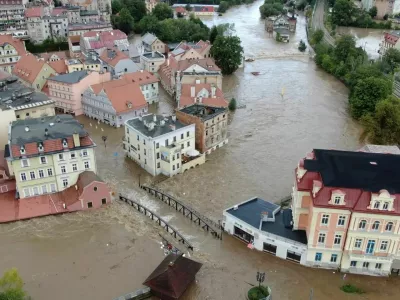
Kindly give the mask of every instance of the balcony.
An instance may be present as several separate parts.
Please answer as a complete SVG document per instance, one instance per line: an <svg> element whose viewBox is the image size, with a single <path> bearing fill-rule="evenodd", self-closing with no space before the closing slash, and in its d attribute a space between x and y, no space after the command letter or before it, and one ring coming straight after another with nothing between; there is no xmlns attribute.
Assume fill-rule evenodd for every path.
<svg viewBox="0 0 400 300"><path fill-rule="evenodd" d="M187 170L195 167L205 163L205 154L199 154L196 156L191 156L183 155L182 153L182 173Z"/></svg>

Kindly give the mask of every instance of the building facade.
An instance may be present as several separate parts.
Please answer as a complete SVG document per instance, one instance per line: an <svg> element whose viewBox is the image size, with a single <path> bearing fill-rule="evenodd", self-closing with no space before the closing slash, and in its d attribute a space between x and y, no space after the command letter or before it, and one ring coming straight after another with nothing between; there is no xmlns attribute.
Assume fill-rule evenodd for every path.
<svg viewBox="0 0 400 300"><path fill-rule="evenodd" d="M139 67L124 53L116 49L105 49L100 56L100 60L102 63L102 67L105 72L110 72L113 76L118 77L126 73L130 73L134 72L139 71Z"/></svg>
<svg viewBox="0 0 400 300"><path fill-rule="evenodd" d="M78 71L71 73L55 76L48 79L49 95L51 99L55 101L56 109L65 113L70 113L75 115L79 115L83 114L82 100L81 102L83 92L91 85L97 84L111 80L110 73L98 73L98 72L83 70L85 71Z"/></svg>
<svg viewBox="0 0 400 300"><path fill-rule="evenodd" d="M91 171L96 172L96 165L94 147L96 146L88 134L76 120L72 116L64 115L57 115L59 116L47 117L13 122L10 126L10 141L8 145L9 153L6 158L10 174L15 176L19 198L24 198L62 191L73 185L77 182L79 174L85 171ZM35 132L34 136L31 132Z"/></svg>
<svg viewBox="0 0 400 300"><path fill-rule="evenodd" d="M222 107L218 108L201 104L194 104L176 111L176 116L179 121L184 124L195 124L196 128L196 136L195 140L196 144L196 149L200 151L200 153L204 153L208 154L228 143L227 127L228 125L228 113L227 109Z"/></svg>
<svg viewBox="0 0 400 300"><path fill-rule="evenodd" d="M87 53L91 51L95 51L99 54L102 54L103 51L109 49L113 49L115 48L119 50L124 50L129 48L129 43L127 37L125 33L119 30L114 30L104 31L97 32L99 31L93 31L87 32L81 35L80 44L81 51L84 53Z"/></svg>
<svg viewBox="0 0 400 300"><path fill-rule="evenodd" d="M140 57L140 62L143 66L143 70L150 72L158 72L159 69L161 65L165 62L165 58L164 55L159 52L155 51L157 52L151 52L143 53Z"/></svg>
<svg viewBox="0 0 400 300"><path fill-rule="evenodd" d="M28 1L24 0L5 0L0 3L0 32L15 31L24 31L28 28L26 26L25 13L25 6Z"/></svg>
<svg viewBox="0 0 400 300"><path fill-rule="evenodd" d="M144 52L156 52L165 53L167 48L166 44L165 44L154 35L150 33L146 33L142 38L142 45Z"/></svg>
<svg viewBox="0 0 400 300"><path fill-rule="evenodd" d="M97 32L105 31L109 31L113 30L112 26L110 22L98 21L100 22L82 23L75 23L69 24L68 29L68 35L71 36L80 36L88 32L94 31Z"/></svg>
<svg viewBox="0 0 400 300"><path fill-rule="evenodd" d="M130 82L133 82L139 85L142 93L147 103L151 104L159 101L159 79L151 73L147 71L140 70L140 71L123 75L124 79Z"/></svg>
<svg viewBox="0 0 400 300"><path fill-rule="evenodd" d="M26 55L26 51L24 43L20 40L15 38L10 35L0 35L0 69L5 71L11 73L14 67L22 56Z"/></svg>
<svg viewBox="0 0 400 300"><path fill-rule="evenodd" d="M164 117L159 115L148 114L125 122L125 129L124 148L127 156L140 165L141 167L154 176L161 174L168 176L172 176L183 172L189 168L192 168L205 162L205 156L195 152L195 124L185 125L176 120L175 116Z"/></svg>

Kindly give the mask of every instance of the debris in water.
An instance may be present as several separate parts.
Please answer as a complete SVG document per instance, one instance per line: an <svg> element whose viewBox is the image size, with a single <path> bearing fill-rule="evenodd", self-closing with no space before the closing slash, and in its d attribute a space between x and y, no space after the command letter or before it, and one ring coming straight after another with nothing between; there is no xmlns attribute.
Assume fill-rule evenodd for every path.
<svg viewBox="0 0 400 300"><path fill-rule="evenodd" d="M260 75L260 72L251 72L251 74L256 76Z"/></svg>

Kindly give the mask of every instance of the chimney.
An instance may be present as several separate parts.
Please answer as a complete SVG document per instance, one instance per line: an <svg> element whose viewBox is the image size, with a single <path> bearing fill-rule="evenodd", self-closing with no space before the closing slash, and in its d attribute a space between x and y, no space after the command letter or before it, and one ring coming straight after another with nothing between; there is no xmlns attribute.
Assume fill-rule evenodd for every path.
<svg viewBox="0 0 400 300"><path fill-rule="evenodd" d="M195 96L195 86L191 86L191 97L194 98Z"/></svg>
<svg viewBox="0 0 400 300"><path fill-rule="evenodd" d="M154 113L153 117L153 121L156 122L157 122L157 117Z"/></svg>
<svg viewBox="0 0 400 300"><path fill-rule="evenodd" d="M212 85L211 88L211 97L214 98L216 97L216 89L215 85Z"/></svg>
<svg viewBox="0 0 400 300"><path fill-rule="evenodd" d="M29 130L29 126L26 126L25 129L26 132L29 132L30 128Z"/></svg>
<svg viewBox="0 0 400 300"><path fill-rule="evenodd" d="M168 55L167 61L167 65L168 67L170 63L169 59L170 60L169 56Z"/></svg>
<svg viewBox="0 0 400 300"><path fill-rule="evenodd" d="M75 131L73 134L73 138L74 146L76 147L80 147L80 143L79 134Z"/></svg>

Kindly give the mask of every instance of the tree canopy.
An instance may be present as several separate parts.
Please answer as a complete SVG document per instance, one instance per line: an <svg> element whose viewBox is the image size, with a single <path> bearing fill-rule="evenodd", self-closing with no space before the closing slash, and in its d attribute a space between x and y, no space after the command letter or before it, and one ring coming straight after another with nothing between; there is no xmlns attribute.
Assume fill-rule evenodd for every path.
<svg viewBox="0 0 400 300"><path fill-rule="evenodd" d="M373 18L374 18L378 15L377 14L378 11L376 6L373 6L369 11L369 15Z"/></svg>
<svg viewBox="0 0 400 300"><path fill-rule="evenodd" d="M18 272L16 269L11 269L7 271L6 271L0 279L0 300L22 300L26 299L27 294L26 293L23 289L23 281Z"/></svg>
<svg viewBox="0 0 400 300"><path fill-rule="evenodd" d="M399 67L400 63L400 51L397 49L393 48L389 48L385 53L382 58L382 67L384 72L387 73L394 73L395 69Z"/></svg>
<svg viewBox="0 0 400 300"><path fill-rule="evenodd" d="M236 36L226 36L218 35L210 51L211 55L214 57L216 64L220 67L223 74L227 75L231 74L237 70L243 59L243 47L242 49L240 38Z"/></svg>
<svg viewBox="0 0 400 300"><path fill-rule="evenodd" d="M283 0L265 0L265 3L259 8L260 12L262 18L266 18L270 16L277 15L278 15L284 12Z"/></svg>
<svg viewBox="0 0 400 300"><path fill-rule="evenodd" d="M120 11L118 16L112 16L112 22L114 27L121 30L122 31L127 34L131 33L133 31L134 25L134 19L131 15L128 9L124 7Z"/></svg>
<svg viewBox="0 0 400 300"><path fill-rule="evenodd" d="M158 3L154 8L152 12L152 15L156 17L158 20L162 21L169 18L173 18L173 11L171 7L168 4L164 3Z"/></svg>

